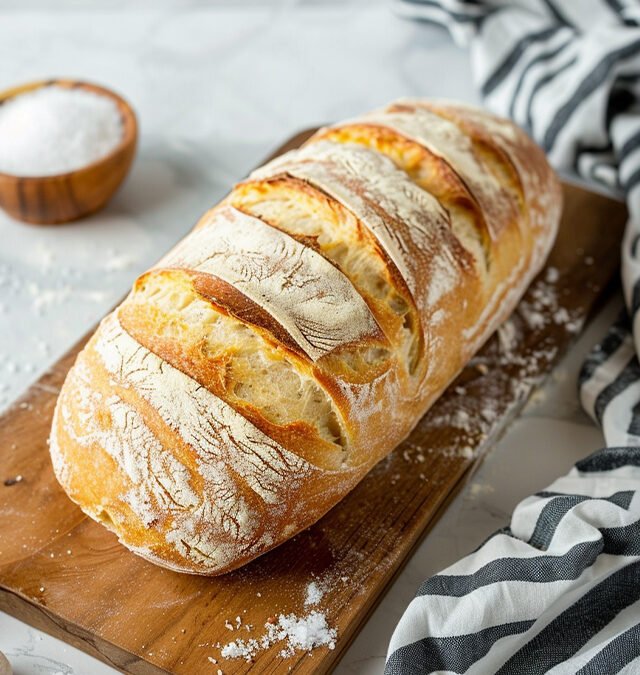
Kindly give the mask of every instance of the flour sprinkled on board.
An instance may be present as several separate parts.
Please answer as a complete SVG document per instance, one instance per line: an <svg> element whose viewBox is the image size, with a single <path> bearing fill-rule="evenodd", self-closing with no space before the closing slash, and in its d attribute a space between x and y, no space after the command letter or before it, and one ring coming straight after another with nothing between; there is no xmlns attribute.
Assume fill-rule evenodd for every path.
<svg viewBox="0 0 640 675"><path fill-rule="evenodd" d="M423 464L429 455L437 454L469 460L474 458L495 434L504 413L498 402L506 387L515 401L529 395L533 386L541 381L540 373L555 359L557 347L546 333L551 328L573 334L580 330L583 318L577 316L563 301L563 291L559 269L549 266L543 275L534 282L512 316L500 325L484 353L475 356L469 363L460 380L450 388L449 395L440 399L425 418L425 426L451 429L446 445L425 448L408 440L402 445L402 456L405 462L415 465ZM390 477L391 484L397 483L396 475Z"/></svg>
<svg viewBox="0 0 640 675"><path fill-rule="evenodd" d="M559 271L553 267L548 267L544 278L533 285L530 291L521 302L517 311L532 329L541 329L550 324L562 325L569 333L577 333L581 327L581 321L574 320L568 310L560 304L558 290L555 285L559 278Z"/></svg>

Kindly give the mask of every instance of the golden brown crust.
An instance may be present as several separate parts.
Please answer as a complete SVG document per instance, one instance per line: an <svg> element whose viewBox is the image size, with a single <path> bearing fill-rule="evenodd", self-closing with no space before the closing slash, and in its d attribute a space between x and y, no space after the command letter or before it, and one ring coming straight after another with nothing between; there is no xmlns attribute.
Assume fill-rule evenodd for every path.
<svg viewBox="0 0 640 675"><path fill-rule="evenodd" d="M346 274L370 307L384 333L392 340L397 331L397 315L359 279L347 265L332 254L332 246L318 240L322 235L305 235L303 230L295 230L295 222L283 224L283 213L260 212L260 207L271 200L294 199L298 205L307 204L306 216L316 215L320 232L323 223L335 221L345 223L353 217L341 203L318 188L302 180L285 175L263 180L247 180L236 186L227 199L237 208L251 214L256 210L260 218L274 228L285 231L303 244L314 249ZM408 304L415 304L402 276L374 237L363 224L354 219L353 223L349 223L350 233L349 246L355 249L363 250L382 267L389 286ZM216 214L216 206L202 220L198 227Z"/></svg>
<svg viewBox="0 0 640 675"><path fill-rule="evenodd" d="M358 143L387 155L417 183L449 208L454 205L467 210L473 219L477 234L486 254L490 252L491 238L483 210L462 179L445 160L433 153L416 141L391 128L374 124L368 121L347 123L323 129L318 132L320 138L343 143Z"/></svg>
<svg viewBox="0 0 640 675"><path fill-rule="evenodd" d="M57 477L72 499L137 553L170 569L200 574L218 574L240 566L313 523L355 486L368 470L399 443L501 321L508 316L544 260L556 234L561 202L558 182L540 150L511 123L462 105L405 99L375 113L319 131L302 148L261 168L202 218L195 231L138 281L121 307L103 322L69 373L58 402L51 437L51 453Z"/></svg>
<svg viewBox="0 0 640 675"><path fill-rule="evenodd" d="M301 419L283 424L277 424L265 417L257 407L235 395L234 388L236 374L228 367L232 357L231 353L212 354L200 334L192 339L183 333L179 338L167 335L160 329L164 319L142 311L131 303L123 303L118 312L118 318L122 326L135 340L175 368L184 373L230 405L265 434L311 463L326 469L339 469L343 461L344 449L340 446L317 437L310 425ZM304 357L294 350L295 355L288 352L287 357L295 360L298 368L310 377L314 375L313 368ZM325 388L331 388L332 380L325 383Z"/></svg>

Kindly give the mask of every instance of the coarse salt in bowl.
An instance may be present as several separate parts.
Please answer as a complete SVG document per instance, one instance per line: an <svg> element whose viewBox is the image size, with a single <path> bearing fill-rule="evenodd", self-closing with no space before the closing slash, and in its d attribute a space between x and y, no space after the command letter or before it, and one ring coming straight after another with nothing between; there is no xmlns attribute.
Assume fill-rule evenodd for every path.
<svg viewBox="0 0 640 675"><path fill-rule="evenodd" d="M35 89L7 100L0 108L0 172L21 176L40 176L61 174L82 168L106 156L118 146L123 136L122 115L113 99L83 88L71 88L52 85Z"/></svg>
<svg viewBox="0 0 640 675"><path fill-rule="evenodd" d="M134 155L137 138L137 123L131 107L117 94L97 85L66 80L53 80L21 86L0 95L0 206L15 218L34 223L58 223L76 219L94 212L106 204L126 176Z"/></svg>

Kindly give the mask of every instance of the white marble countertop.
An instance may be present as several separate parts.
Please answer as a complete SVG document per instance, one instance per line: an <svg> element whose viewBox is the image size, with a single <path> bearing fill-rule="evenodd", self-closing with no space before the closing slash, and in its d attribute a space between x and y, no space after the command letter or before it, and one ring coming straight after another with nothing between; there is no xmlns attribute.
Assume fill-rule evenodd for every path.
<svg viewBox="0 0 640 675"><path fill-rule="evenodd" d="M192 226L196 218L274 147L299 129L360 113L398 96L417 95L447 97L476 102L466 55L454 46L444 31L394 18L386 3L369 0L342 2L281 0L204 3L164 0L124 10L124 2L85 2L81 11L72 0L60 0L54 10L38 0L4 0L0 7L0 89L29 80L60 76L88 79L110 86L128 98L138 112L141 129L139 153L128 182L105 211L80 223L56 228L37 228L16 223L0 213L0 409L5 407L80 337L125 293L134 277L152 263ZM607 326L622 301L612 300L489 456L410 561L340 663L337 673L381 673L390 633L422 580L476 547L492 531L505 524L515 503L568 469L575 460L602 445L601 434L579 409L574 384L582 357ZM17 675L113 673L112 668L0 612L0 650L7 654Z"/></svg>

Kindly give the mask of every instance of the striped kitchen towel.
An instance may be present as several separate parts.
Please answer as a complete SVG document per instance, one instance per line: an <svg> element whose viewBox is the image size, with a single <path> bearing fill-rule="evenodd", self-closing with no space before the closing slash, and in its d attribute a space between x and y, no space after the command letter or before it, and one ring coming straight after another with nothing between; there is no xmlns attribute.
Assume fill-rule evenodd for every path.
<svg viewBox="0 0 640 675"><path fill-rule="evenodd" d="M543 147L556 169L575 171L586 179L620 191L627 202L630 215L622 248L622 280L627 310L587 359L580 374L579 391L584 408L602 428L607 447L578 463L569 474L517 505L509 526L494 534L475 552L423 583L398 625L390 643L385 671L388 675L437 673L573 674L640 673L640 361L640 146L640 2L619 0L395 0L400 14L446 27L459 45L470 49L475 80L489 109L515 120Z"/></svg>

